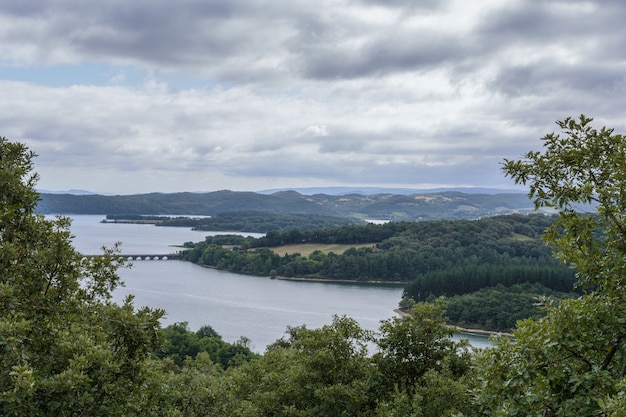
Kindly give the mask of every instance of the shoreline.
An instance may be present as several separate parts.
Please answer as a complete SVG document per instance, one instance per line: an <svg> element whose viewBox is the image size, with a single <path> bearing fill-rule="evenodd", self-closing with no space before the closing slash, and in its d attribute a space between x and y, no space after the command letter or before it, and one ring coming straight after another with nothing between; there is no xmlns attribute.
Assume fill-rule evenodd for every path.
<svg viewBox="0 0 626 417"><path fill-rule="evenodd" d="M401 281L387 281L377 280L375 281L371 280L361 281L357 280L341 279L319 278L297 277L293 277L276 276L268 278L272 279L290 281L312 282L335 283L355 284L378 285L403 286L407 284L407 282Z"/></svg>
<svg viewBox="0 0 626 417"><path fill-rule="evenodd" d="M271 276L265 275L248 274L226 269L221 269L214 266L195 263L197 265L206 268L224 271L242 275L255 276L261 278L268 278L274 280L278 280L302 282L313 282L330 283L353 284L373 285L404 286L409 282L403 281L385 281L379 280L375 281L371 280L364 281L343 279L318 278L302 277Z"/></svg>
<svg viewBox="0 0 626 417"><path fill-rule="evenodd" d="M466 328L458 326L450 325L456 332L461 333L465 333L473 335L482 336L502 336L512 338L515 336L511 333L505 332L491 331L482 329ZM398 309L394 309L394 312L402 317L406 317L410 314Z"/></svg>

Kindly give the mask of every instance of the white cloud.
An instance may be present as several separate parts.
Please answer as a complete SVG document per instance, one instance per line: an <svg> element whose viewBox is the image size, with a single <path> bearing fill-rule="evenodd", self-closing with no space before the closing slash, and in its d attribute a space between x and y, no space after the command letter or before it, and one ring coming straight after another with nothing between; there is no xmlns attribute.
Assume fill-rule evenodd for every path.
<svg viewBox="0 0 626 417"><path fill-rule="evenodd" d="M326 125L310 125L305 128L303 132L299 133L298 136L324 137L329 135L328 129Z"/></svg>

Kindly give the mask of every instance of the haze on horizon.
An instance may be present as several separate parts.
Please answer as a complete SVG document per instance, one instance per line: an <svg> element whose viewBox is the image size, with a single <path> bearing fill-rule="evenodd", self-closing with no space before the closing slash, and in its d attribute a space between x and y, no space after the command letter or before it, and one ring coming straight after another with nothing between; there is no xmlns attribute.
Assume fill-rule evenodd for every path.
<svg viewBox="0 0 626 417"><path fill-rule="evenodd" d="M557 128L554 121L582 114L595 118L594 126L626 131L626 3L622 1L528 0L467 2L462 0L327 0L310 1L264 0L99 1L53 0L42 2L0 0L0 90L1 136L27 144L37 155L35 169L41 176L38 188L50 190L82 189L100 193L133 194L152 192L235 190L341 186L424 188L469 186L510 189L515 185L500 172L501 161L541 147L541 137Z"/></svg>

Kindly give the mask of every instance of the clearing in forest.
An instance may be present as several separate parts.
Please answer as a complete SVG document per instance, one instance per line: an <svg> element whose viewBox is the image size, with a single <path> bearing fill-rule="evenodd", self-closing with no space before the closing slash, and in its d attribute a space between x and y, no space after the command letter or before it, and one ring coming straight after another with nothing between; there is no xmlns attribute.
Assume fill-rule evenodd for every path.
<svg viewBox="0 0 626 417"><path fill-rule="evenodd" d="M304 244L296 244L286 245L270 248L275 253L281 256L288 254L300 253L303 256L308 256L315 251L318 250L326 254L332 252L337 254L341 254L350 248L374 247L376 245L372 243L360 244L332 244L310 243Z"/></svg>

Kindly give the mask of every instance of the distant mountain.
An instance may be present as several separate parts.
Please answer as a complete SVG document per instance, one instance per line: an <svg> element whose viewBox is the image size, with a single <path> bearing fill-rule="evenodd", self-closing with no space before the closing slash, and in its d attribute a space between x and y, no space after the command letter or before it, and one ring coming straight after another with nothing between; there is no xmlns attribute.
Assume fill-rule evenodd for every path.
<svg viewBox="0 0 626 417"><path fill-rule="evenodd" d="M98 194L90 191L77 189L71 189L69 190L65 190L61 191L55 190L36 190L41 194L62 194L81 195L94 195Z"/></svg>
<svg viewBox="0 0 626 417"><path fill-rule="evenodd" d="M491 194L514 193L522 193L526 194L527 190L515 189L502 189L478 187L462 187L446 188L424 189L402 188L374 187L348 187L335 186L331 187L314 187L292 188L283 188L271 189L256 191L261 194L271 194L282 191L295 191L301 194L306 195L324 194L329 195L361 194L365 195L386 194L408 195L415 194L453 192L460 192L470 194Z"/></svg>
<svg viewBox="0 0 626 417"><path fill-rule="evenodd" d="M294 213L352 217L367 219L403 221L454 219L473 219L488 216L518 212L527 213L535 211L533 204L524 193L488 194L472 194L453 191L422 193L416 193L407 195L386 193L366 195L357 193L337 195L323 194L306 195L292 190L280 191L268 194L222 190L208 193L178 193L166 194L158 193L117 196L57 194L41 194L41 200L38 206L38 211L45 214L104 214L185 215L203 215L208 216L224 213L248 210L276 213Z"/></svg>

